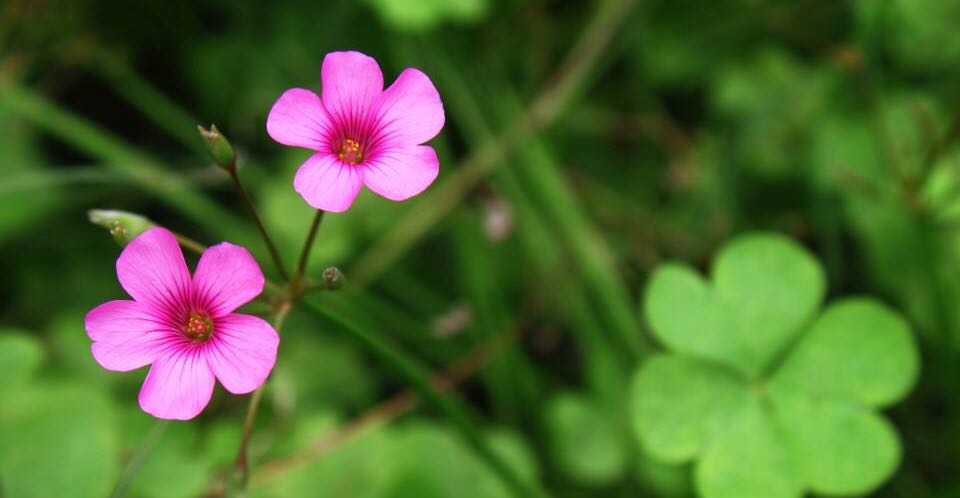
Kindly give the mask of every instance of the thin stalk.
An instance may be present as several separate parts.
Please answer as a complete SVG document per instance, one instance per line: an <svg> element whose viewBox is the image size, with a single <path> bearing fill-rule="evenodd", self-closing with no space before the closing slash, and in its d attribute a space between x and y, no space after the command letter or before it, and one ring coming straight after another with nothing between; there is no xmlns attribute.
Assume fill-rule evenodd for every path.
<svg viewBox="0 0 960 498"><path fill-rule="evenodd" d="M314 241L323 218L325 211L321 210L317 210L310 227L309 232L300 255L296 270L296 278L302 277L304 275Z"/></svg>
<svg viewBox="0 0 960 498"><path fill-rule="evenodd" d="M178 233L173 233L177 241L182 247L187 249L198 254L202 254L206 250L206 246L190 238L185 236Z"/></svg>
<svg viewBox="0 0 960 498"><path fill-rule="evenodd" d="M149 454L159 442L166 431L170 424L170 420L157 420L151 430L125 468L111 494L109 498L118 498L122 497Z"/></svg>
<svg viewBox="0 0 960 498"><path fill-rule="evenodd" d="M463 407L459 397L455 397L452 392L446 395L439 392L432 383L428 370L415 359L381 338L367 332L321 306L306 300L308 310L328 321L390 367L399 375L430 405L445 415L454 425L466 442L471 446L475 453L500 479L515 496L544 498L549 496L539 487L520 478L508 464L496 453L490 447Z"/></svg>
<svg viewBox="0 0 960 498"><path fill-rule="evenodd" d="M240 180L234 166L228 172L250 215L254 222L270 253L278 273L285 282L290 280L280 255L272 239L267 232L265 227L248 192Z"/></svg>
<svg viewBox="0 0 960 498"><path fill-rule="evenodd" d="M319 210L313 220L293 278L288 277L275 246L266 231L258 215L248 194L237 176L235 168L230 168L229 172L234 183L243 198L265 241L283 278L287 282L285 299L279 304L274 320L274 329L279 333L288 314L299 301L303 292L301 281L324 212ZM235 462L235 475L239 482L239 495L243 496L249 482L250 473L248 453L249 442L253 431L253 427L262 398L264 385L261 385L251 397L244 424L240 445Z"/></svg>
<svg viewBox="0 0 960 498"><path fill-rule="evenodd" d="M246 246L249 242L246 222L219 205L196 189L180 175L170 172L163 164L148 153L124 140L93 122L62 108L45 96L31 89L9 82L2 82L0 86L0 105L102 163L111 171L119 173L129 178L141 188L199 225L209 228L221 237Z"/></svg>
<svg viewBox="0 0 960 498"><path fill-rule="evenodd" d="M251 396L245 420L240 444L235 462L235 475L239 481L240 490L245 490L249 480L250 471L249 466L248 449L253 430L253 427L262 398L265 385L265 382ZM293 304L289 299L281 304L274 318L274 328L279 334L287 315L292 308ZM244 495L241 491L240 496Z"/></svg>

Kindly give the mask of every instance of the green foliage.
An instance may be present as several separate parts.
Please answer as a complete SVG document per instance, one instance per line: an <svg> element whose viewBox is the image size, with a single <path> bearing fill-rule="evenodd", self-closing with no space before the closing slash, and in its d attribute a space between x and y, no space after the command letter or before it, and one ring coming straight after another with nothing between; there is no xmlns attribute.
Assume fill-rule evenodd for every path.
<svg viewBox="0 0 960 498"><path fill-rule="evenodd" d="M268 484L263 490L263 496L312 496L390 498L412 496L428 498L454 497L481 498L506 498L512 495L489 469L480 462L454 433L442 426L423 423L412 423L389 428L361 436L314 463L295 471L284 480ZM513 466L524 479L535 481L539 472L526 445L510 432L494 431L486 436L496 452ZM286 450L304 446L335 427L335 419L327 415L299 422Z"/></svg>
<svg viewBox="0 0 960 498"><path fill-rule="evenodd" d="M31 336L18 332L5 330L0 332L0 383L0 400L10 396L30 378L39 365L42 355L41 346Z"/></svg>
<svg viewBox="0 0 960 498"><path fill-rule="evenodd" d="M52 3L13 0L0 9L0 362L0 497L106 497L143 449L124 496L131 498L215 495L233 469L248 399L216 388L210 405L196 421L159 426L136 405L145 371L109 372L94 362L83 326L85 312L103 301L126 298L113 273L118 246L83 216L91 208L137 213L207 245L226 240L249 247L270 275L269 260L227 178L206 156L195 125L217 123L237 153L239 172L288 265L296 260L314 212L291 187L295 171L311 152L276 145L263 128L271 103L288 87L320 89L319 64L329 50L361 50L380 61L387 85L405 67L421 68L438 87L446 113L445 129L431 144L441 157L440 177L421 196L396 204L365 190L348 213L325 215L307 273L316 282L331 264L343 269L346 285L336 292L321 291L289 316L251 440L252 497L510 497L490 463L557 498L729 498L865 495L887 498L950 498L960 489L960 184L960 4L955 0L665 0L574 2L517 0L404 0L170 3L79 0ZM450 398L424 397L387 418L357 418L439 372L455 372ZM355 342L313 309L348 318L357 326ZM737 237L753 229L788 234L808 249L771 235ZM330 440L360 420L369 422L348 438ZM243 312L268 313L268 303L258 301ZM320 448L295 466L285 460ZM596 13L619 13L598 23Z"/></svg>
<svg viewBox="0 0 960 498"><path fill-rule="evenodd" d="M420 32L429 30L448 20L462 23L478 21L485 16L489 7L489 0L367 0L368 4L372 7L386 24L401 31Z"/></svg>
<svg viewBox="0 0 960 498"><path fill-rule="evenodd" d="M74 496L81 497L106 496L116 475L119 445L113 429L115 425L113 408L109 399L102 390L93 386L74 382L51 383L30 378L41 359L41 346L28 336L5 332L0 335L0 378L5 379L0 386L0 480L9 496L24 497Z"/></svg>
<svg viewBox="0 0 960 498"><path fill-rule="evenodd" d="M631 391L634 430L648 453L670 462L696 461L696 485L704 498L788 498L802 495L805 490L832 495L859 495L873 490L891 475L901 457L899 439L887 420L873 412L902 399L916 382L920 363L909 327L897 313L869 297L837 301L815 316L824 290L824 278L817 262L805 250L780 235L746 235L727 244L715 258L709 283L684 266L668 264L654 272L645 297L645 309L656 336L673 351L648 360L636 373Z"/></svg>
<svg viewBox="0 0 960 498"><path fill-rule="evenodd" d="M579 481L590 484L603 484L616 481L624 472L627 462L626 448L616 427L616 422L600 405L573 393L561 393L545 406L545 424L550 432L555 457L559 466L569 475Z"/></svg>

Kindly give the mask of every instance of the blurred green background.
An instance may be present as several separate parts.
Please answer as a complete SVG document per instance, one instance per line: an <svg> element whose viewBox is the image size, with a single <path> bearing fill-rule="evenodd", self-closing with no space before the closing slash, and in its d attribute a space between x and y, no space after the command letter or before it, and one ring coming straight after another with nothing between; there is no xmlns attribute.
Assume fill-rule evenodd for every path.
<svg viewBox="0 0 960 498"><path fill-rule="evenodd" d="M691 464L668 465L646 455L632 430L629 379L650 354L663 349L651 335L640 305L649 273L663 261L683 261L704 270L722 245L737 234L758 229L786 234L811 250L826 270L829 299L856 293L872 295L904 313L920 347L923 371L910 397L887 412L903 442L900 465L874 497L960 497L960 185L960 3L953 0L636 0L416 0L212 2L4 0L0 13L0 497L96 497L109 495L132 459L138 462L125 496L167 498L221 495L236 451L247 400L218 391L199 419L160 427L135 404L145 370L124 374L103 371L93 360L83 328L84 312L104 301L123 297L112 266L120 249L105 231L86 222L86 209L131 210L207 244L226 239L251 247L269 274L267 254L224 175L207 160L194 126L215 122L240 152L242 175L289 263L295 258L313 213L292 188L292 174L309 153L272 143L263 127L268 109L285 88L318 88L320 62L327 51L357 49L378 59L389 83L404 67L417 66L432 77L445 103L448 124L433 144L441 156L441 177L422 197L397 205L365 191L349 212L325 218L308 273L335 265L345 270L348 286L307 300L347 319L429 369L454 378L473 429L517 475L557 497L696 497ZM307 306L291 314L252 443L254 497L510 497L510 492L443 413L402 394L407 383L373 351Z"/></svg>

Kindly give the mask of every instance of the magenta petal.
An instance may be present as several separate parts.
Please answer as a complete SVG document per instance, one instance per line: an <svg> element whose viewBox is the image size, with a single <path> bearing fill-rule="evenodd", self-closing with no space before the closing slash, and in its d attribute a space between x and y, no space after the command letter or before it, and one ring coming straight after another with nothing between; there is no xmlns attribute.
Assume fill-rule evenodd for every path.
<svg viewBox="0 0 960 498"><path fill-rule="evenodd" d="M435 137L443 127L445 118L443 105L438 92L428 76L413 67L404 70L393 84L382 93L377 104L380 127L379 134L387 145L408 146L421 144Z"/></svg>
<svg viewBox="0 0 960 498"><path fill-rule="evenodd" d="M436 153L432 147L426 146L409 146L411 147L389 149L381 152L376 158L363 167L363 181L368 188L388 199L396 201L405 200L425 190L437 177L439 170L439 163Z"/></svg>
<svg viewBox="0 0 960 498"><path fill-rule="evenodd" d="M359 167L344 164L331 154L319 153L310 157L297 171L294 181L294 189L314 208L332 212L342 212L349 209L364 183Z"/></svg>
<svg viewBox="0 0 960 498"><path fill-rule="evenodd" d="M187 345L158 358L153 364L140 391L139 404L144 411L158 418L185 420L195 418L208 403L212 394L215 378L202 354L202 349Z"/></svg>
<svg viewBox="0 0 960 498"><path fill-rule="evenodd" d="M202 254L193 278L193 286L198 298L207 305L207 311L214 317L226 315L253 299L263 291L264 277L258 264L246 248L224 242L209 248Z"/></svg>
<svg viewBox="0 0 960 498"><path fill-rule="evenodd" d="M151 363L171 345L177 343L178 335L166 321L157 315L150 305L127 300L109 301L96 307L86 315L85 326L88 336L93 340L92 351L95 360L107 370L127 371L142 367Z"/></svg>
<svg viewBox="0 0 960 498"><path fill-rule="evenodd" d="M224 387L233 394L245 394L257 389L265 380L275 364L279 339L278 335L271 325L259 317L242 314L231 314L216 320L214 336L206 346L205 353L209 366Z"/></svg>
<svg viewBox="0 0 960 498"><path fill-rule="evenodd" d="M131 241L124 249L118 259L116 265L118 278L124 290L138 302L151 304L164 309L174 308L186 300L190 290L190 275L181 250L173 234L164 228L154 227L144 232Z"/></svg>
<svg viewBox="0 0 960 498"><path fill-rule="evenodd" d="M270 111L267 120L267 132L276 141L284 145L307 148L315 150L329 150L328 138L331 126L330 119L319 97L313 92L306 89L294 88L286 91L276 101Z"/></svg>
<svg viewBox="0 0 960 498"><path fill-rule="evenodd" d="M322 101L328 113L344 118L359 116L366 112L383 91L383 76L378 64L374 59L359 52L349 51L345 52L333 52L326 55L323 62L321 71L322 87Z"/></svg>

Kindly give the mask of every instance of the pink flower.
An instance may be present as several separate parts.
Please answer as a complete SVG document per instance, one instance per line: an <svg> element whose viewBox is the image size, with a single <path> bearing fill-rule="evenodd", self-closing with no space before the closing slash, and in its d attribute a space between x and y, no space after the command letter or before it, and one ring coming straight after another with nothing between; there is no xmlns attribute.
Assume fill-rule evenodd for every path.
<svg viewBox="0 0 960 498"><path fill-rule="evenodd" d="M147 230L129 243L117 260L117 273L121 286L134 300L110 301L95 308L86 315L85 328L92 341L92 353L97 362L107 370L128 371L152 364L139 395L139 403L143 410L158 418L173 419L190 419L198 415L210 400L216 378L232 394L250 393L262 384L274 366L279 340L272 326L258 317L232 312L263 292L264 278L257 263L246 249L225 242L207 249L202 255L192 279L176 239L168 230L157 227Z"/></svg>
<svg viewBox="0 0 960 498"><path fill-rule="evenodd" d="M314 208L341 213L349 208L363 185L389 200L401 201L420 193L434 181L439 171L439 161L433 148L422 144L436 136L444 125L444 109L438 93L428 76L416 69L406 68L390 87L383 91L383 75L376 60L358 52L333 52L325 56L322 67L322 97L307 89L296 88L285 91L273 106L267 119L267 131L274 140L284 145L307 148L316 152L299 168L294 181L295 190Z"/></svg>

